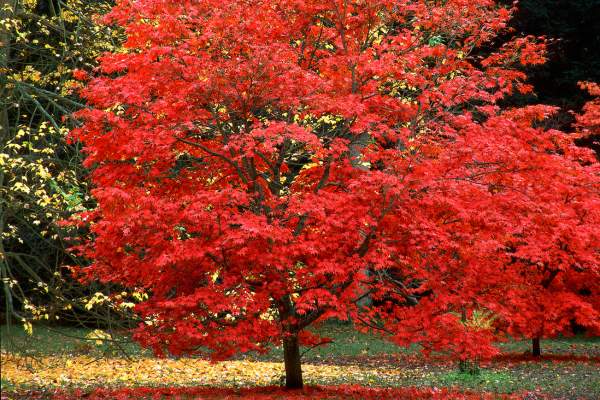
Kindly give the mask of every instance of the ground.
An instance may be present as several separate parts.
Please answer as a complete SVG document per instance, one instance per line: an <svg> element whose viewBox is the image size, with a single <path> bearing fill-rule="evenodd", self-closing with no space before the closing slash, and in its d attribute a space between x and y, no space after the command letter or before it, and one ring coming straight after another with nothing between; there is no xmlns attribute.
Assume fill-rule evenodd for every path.
<svg viewBox="0 0 600 400"><path fill-rule="evenodd" d="M600 399L600 338L564 338L542 341L544 357L538 362L525 355L530 343L513 341L501 344L506 354L483 368L478 375L459 373L455 364L441 359L425 360L416 348L407 349L399 348L374 336L357 333L349 324L333 323L320 328L320 332L334 339L330 345L313 349L305 353L303 369L306 383L313 386L358 385L379 388L418 388L435 393L443 388L459 391L487 392L493 394L524 394L530 391L529 398L570 399ZM280 350L275 348L268 355L247 355L231 361L215 363L196 358L157 359L122 336L116 337L117 342L101 341L102 336L88 329L52 327L34 327L32 336L25 334L20 326L4 327L0 331L2 338L2 399L29 396L33 393L49 393L57 389L68 392L77 389L89 392L96 388L109 389L126 387L167 388L211 387L232 388L280 385L283 373ZM328 392L320 392L318 398L324 398ZM400 392L390 393L391 398L398 397ZM379 392L374 398L383 398L383 392ZM167 395L153 395L161 398Z"/></svg>

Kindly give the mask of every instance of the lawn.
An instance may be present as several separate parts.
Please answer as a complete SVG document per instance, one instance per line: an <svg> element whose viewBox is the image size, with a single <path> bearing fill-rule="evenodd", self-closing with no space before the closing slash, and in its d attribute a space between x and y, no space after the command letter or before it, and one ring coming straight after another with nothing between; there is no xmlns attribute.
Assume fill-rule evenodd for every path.
<svg viewBox="0 0 600 400"><path fill-rule="evenodd" d="M458 372L455 364L439 359L426 361L416 348L400 348L377 337L356 332L350 324L331 323L319 328L320 332L333 339L330 345L312 349L305 354L303 368L306 384L311 385L360 385L382 388L443 388L500 394L534 392L552 399L600 399L600 338L565 338L543 341L544 358L537 362L523 355L529 347L529 342L509 342L501 345L508 354L495 360L475 375ZM145 387L221 387L237 388L253 386L275 386L280 384L283 373L280 350L276 348L266 355L246 355L230 362L213 363L199 358L157 359L131 341L124 335L115 335L112 342L100 339L89 329L35 326L31 336L25 334L20 326L1 326L0 332L2 339L2 390L14 398L28 396L30 390L49 393L57 388L66 390L81 389L88 391L98 388Z"/></svg>

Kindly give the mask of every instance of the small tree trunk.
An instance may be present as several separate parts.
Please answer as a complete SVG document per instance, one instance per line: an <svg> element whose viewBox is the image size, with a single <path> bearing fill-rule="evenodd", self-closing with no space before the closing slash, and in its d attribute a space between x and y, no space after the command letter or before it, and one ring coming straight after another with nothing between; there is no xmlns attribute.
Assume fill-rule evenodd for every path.
<svg viewBox="0 0 600 400"><path fill-rule="evenodd" d="M286 378L286 388L293 389L299 389L303 387L303 383L301 365L301 360L299 344L297 335L291 335L284 338L283 341L284 361Z"/></svg>
<svg viewBox="0 0 600 400"><path fill-rule="evenodd" d="M538 357L541 356L540 338L538 337L532 339L532 354L534 357Z"/></svg>
<svg viewBox="0 0 600 400"><path fill-rule="evenodd" d="M14 102L11 99L11 90L8 89L6 80L2 78L0 89L0 143L8 143L10 136L9 118L8 111L9 103ZM10 27L2 26L0 29L0 70L7 70L10 66L12 38ZM17 8L17 1L12 1L2 0L0 3L0 20L10 20L16 14Z"/></svg>

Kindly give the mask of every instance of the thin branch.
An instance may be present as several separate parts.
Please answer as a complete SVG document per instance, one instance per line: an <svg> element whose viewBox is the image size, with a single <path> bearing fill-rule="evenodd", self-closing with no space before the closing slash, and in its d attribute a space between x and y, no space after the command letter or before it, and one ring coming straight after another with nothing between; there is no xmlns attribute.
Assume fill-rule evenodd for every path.
<svg viewBox="0 0 600 400"><path fill-rule="evenodd" d="M248 183L247 177L246 177L241 169L238 164L229 158L220 153L216 152L201 144L196 142L190 141L189 140L177 137L176 140L180 141L189 145L197 147L201 149L207 153L224 161L234 167L236 171L244 183Z"/></svg>

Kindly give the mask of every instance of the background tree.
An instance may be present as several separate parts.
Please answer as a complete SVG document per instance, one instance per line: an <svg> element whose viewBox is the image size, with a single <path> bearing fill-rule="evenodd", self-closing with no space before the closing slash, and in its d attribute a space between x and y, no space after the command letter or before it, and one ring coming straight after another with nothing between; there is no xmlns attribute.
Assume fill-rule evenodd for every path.
<svg viewBox="0 0 600 400"><path fill-rule="evenodd" d="M115 49L119 41L119 33L97 25L92 20L94 14L109 10L110 1L35 1L3 1L2 6L0 69L0 106L2 126L0 146L0 265L3 289L2 311L8 324L13 318L23 322L29 330L31 320L54 320L60 314L72 323L81 317L85 319L96 318L83 307L90 301L89 290L76 283L62 267L66 263L76 262L64 251L64 229L58 229L57 221L93 205L87 193L77 145L68 145L64 139L72 124L64 118L83 106L73 89L80 85L71 77L75 68L93 68L96 59L104 50ZM79 308L80 312L73 314L70 308Z"/></svg>
<svg viewBox="0 0 600 400"><path fill-rule="evenodd" d="M314 345L324 342L305 328L330 318L351 319L364 329L381 331L400 344L419 343L428 351L449 351L462 360L493 355L494 326L478 317L492 311L512 326L517 316L503 297L518 275L522 285L534 286L545 272L538 270L548 244L544 234L552 231L552 249L562 244L560 235L573 231L580 235L568 251L588 276L597 277L598 166L588 150L576 148L568 135L536 126L553 109L542 106L503 110L495 104L507 95L531 91L517 65L541 64L543 47L528 37L516 37L482 60L471 54L505 29L511 13L490 1L363 1L242 2L209 0L199 2L143 1L119 3L105 20L126 30L125 50L101 57L99 70L81 93L92 107L76 114L86 123L73 134L83 144L97 208L74 218L76 225L89 225L94 237L77 248L93 265L78 270L81 278L145 289L151 296L135 308L145 319L134 334L136 339L159 354L203 353L217 359L248 351L266 351L270 344L283 344L287 387L302 387L299 344ZM590 224L576 217L583 201L590 210ZM356 305L365 295L373 297L373 308ZM549 263L563 256L551 253Z"/></svg>
<svg viewBox="0 0 600 400"><path fill-rule="evenodd" d="M523 172L520 176L523 181L511 184L520 199L510 203L517 218L509 222L513 231L505 243L509 259L505 268L506 278L501 290L505 293L490 302L489 307L508 324L506 331L514 337L533 338L532 355L540 355L540 337L553 337L573 334L575 325L587 328L590 334L598 334L600 326L598 263L600 217L598 203L599 187L597 162L592 153L574 146L573 139L586 135L559 136L550 129L545 134L550 136L552 145L548 143L542 147L546 153L562 155L560 159L519 159L522 170L529 169L532 173ZM521 113L515 120L533 123L558 111L548 107L533 106L517 110L508 110L507 113ZM571 163L564 163L564 157L572 159Z"/></svg>

